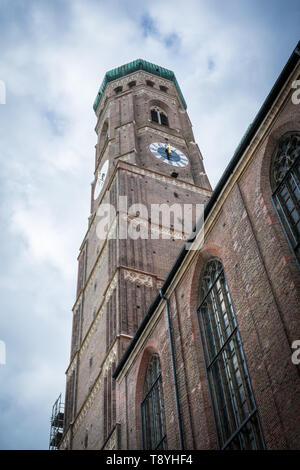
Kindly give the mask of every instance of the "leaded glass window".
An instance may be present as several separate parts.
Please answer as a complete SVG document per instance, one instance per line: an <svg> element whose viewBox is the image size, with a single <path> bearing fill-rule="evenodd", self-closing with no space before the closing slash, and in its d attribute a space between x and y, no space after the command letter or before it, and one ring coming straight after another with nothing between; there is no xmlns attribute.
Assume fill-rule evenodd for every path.
<svg viewBox="0 0 300 470"><path fill-rule="evenodd" d="M163 395L161 374L160 363L158 355L154 354L151 358L148 365L145 378L144 387L144 397L141 406L142 431L143 449L167 449L164 416L164 412Z"/></svg>
<svg viewBox="0 0 300 470"><path fill-rule="evenodd" d="M198 309L198 317L207 372L208 382L219 445L220 449L264 449L263 439L258 414L247 368L230 293L221 262L217 259L211 259L206 264L203 271L200 284L200 305Z"/></svg>
<svg viewBox="0 0 300 470"><path fill-rule="evenodd" d="M151 109L151 121L165 126L169 126L168 116L159 108L157 107Z"/></svg>
<svg viewBox="0 0 300 470"><path fill-rule="evenodd" d="M272 196L273 203L285 234L300 268L300 134L295 132L291 132L284 135L279 141L275 152L272 159L270 179L273 193Z"/></svg>
<svg viewBox="0 0 300 470"><path fill-rule="evenodd" d="M168 118L164 113L160 113L160 118L162 126L163 125L168 126Z"/></svg>
<svg viewBox="0 0 300 470"><path fill-rule="evenodd" d="M154 109L152 109L151 112L151 119L153 122L157 122L157 123L159 122L158 111Z"/></svg>

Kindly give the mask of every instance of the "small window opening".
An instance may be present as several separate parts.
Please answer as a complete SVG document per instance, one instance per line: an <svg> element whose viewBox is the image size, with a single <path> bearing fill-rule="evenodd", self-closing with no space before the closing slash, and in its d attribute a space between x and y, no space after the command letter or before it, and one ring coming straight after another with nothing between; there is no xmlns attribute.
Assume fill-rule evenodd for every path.
<svg viewBox="0 0 300 470"><path fill-rule="evenodd" d="M157 123L159 122L158 113L156 110L151 110L151 119L153 122L157 122Z"/></svg>
<svg viewBox="0 0 300 470"><path fill-rule="evenodd" d="M161 113L160 112L160 116L161 124L167 126L168 126L168 118L165 114Z"/></svg>
<svg viewBox="0 0 300 470"><path fill-rule="evenodd" d="M168 118L167 115L158 108L154 108L152 109L151 110L151 121L160 124L160 125L169 126Z"/></svg>

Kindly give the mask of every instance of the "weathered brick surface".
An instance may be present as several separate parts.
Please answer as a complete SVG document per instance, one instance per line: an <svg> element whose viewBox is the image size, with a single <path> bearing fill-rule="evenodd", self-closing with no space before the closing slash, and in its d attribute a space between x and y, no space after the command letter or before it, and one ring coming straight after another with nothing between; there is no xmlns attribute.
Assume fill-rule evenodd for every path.
<svg viewBox="0 0 300 470"><path fill-rule="evenodd" d="M99 206L109 203L114 206L116 213L114 233L118 234L123 214L120 210L118 196L127 196L128 209L134 204L144 204L149 213L141 214L138 206L129 215L148 223L149 237L151 228L164 229L152 219L151 204L166 204L203 203L209 198L211 189L203 168L202 157L194 139L188 116L178 99L176 88L172 82L168 82L168 92L162 92L158 86L166 85L166 81L157 77L153 78L154 88L145 86L145 82L152 75L142 72L138 72L108 85L97 112L99 117L96 129L98 136L95 159L95 177L91 192L91 209L88 230L80 249L77 297L74 308L80 319L74 315L79 326L74 325L73 343L67 381L69 385L66 399L69 409L73 409L72 442L68 445L74 449L83 447L88 435L88 448L99 448L103 446L113 424L107 421L116 421L112 403L114 396L112 389L116 384L111 381L111 351L117 346L116 363L122 356L170 269L183 243L176 233L171 233L171 239L136 239L120 239L100 240L97 234L99 219L97 212ZM136 430L139 425L138 420L129 428L125 439L123 433L124 425L135 416L139 407L137 401L132 408L131 397L135 396L135 385L128 381L126 398L116 389L116 405L117 421L121 423L121 446L137 448L141 446ZM184 168L174 167L161 162L150 153L149 146L152 142L167 142L183 151L189 158L191 164ZM104 187L99 197L94 200L94 190L98 172L108 158L109 168ZM150 109L156 105L168 115L169 127L150 122ZM171 367L166 363L163 373L166 386L166 401L170 395L170 406L175 407L174 399L171 393ZM164 318L160 337L156 339L156 348L166 340ZM168 425L170 432L176 420L172 411ZM128 82L136 79L136 87L128 90ZM123 86L123 93L116 95L114 89L118 86ZM176 219L172 216L171 231L176 228ZM165 354L169 356L168 343L165 342ZM176 179L171 175L175 169L178 174ZM174 433L174 446L178 439Z"/></svg>
<svg viewBox="0 0 300 470"><path fill-rule="evenodd" d="M177 380L185 449L217 449L217 441L196 312L200 300L198 290L201 273L206 261L212 257L218 257L223 264L232 299L267 449L298 449L300 440L300 370L291 361L291 343L300 338L299 305L300 274L272 205L269 179L271 158L278 140L285 132L300 130L299 106L292 105L290 95L277 111L272 111L270 127L256 138L258 145L247 165L230 189L200 251L191 259L187 257L179 283L168 292L174 341ZM108 85L98 111L99 120L96 128L99 138L96 148L96 171L107 157L111 161L102 202L116 203L118 195L128 195L128 204L143 203L149 208L151 203L203 203L208 199L209 182L203 172L202 157L195 143L187 114L178 104L175 87L170 83L167 95L158 90L166 81L154 77L154 88L142 87L149 74L138 72ZM100 448L105 444L104 426L104 382L111 372L113 347L117 346L115 361L120 360L182 246L182 240L159 240L125 240L111 241L104 247L100 267L89 286L81 289L83 308L81 342L93 323L93 313L105 299L115 272L119 273L117 283L87 346L80 355L75 394L76 398L75 425L79 410L90 401L89 389L101 377L99 388L74 434L72 448L83 448L85 434L88 430L88 448ZM140 404L142 400L146 369L152 353L159 353L161 364L168 449L179 449L179 437L166 308L155 321L150 321L134 353L128 360L116 383L116 421L120 426L120 449L141 449ZM178 171L179 175L176 181L169 177L173 168L155 159L148 150L151 142L165 142L166 138L189 157L191 165ZM97 258L104 244L97 239L95 214L99 201L93 201L89 230L81 250L87 249L85 282L92 272ZM169 116L169 128L149 122L149 110L154 104L162 108ZM138 82L136 88L128 91L128 83L134 79ZM123 93L115 96L115 86L123 86ZM204 188L196 192L188 183ZM176 185L177 181L186 181L187 185ZM116 168L114 179L109 180Z"/></svg>
<svg viewBox="0 0 300 470"><path fill-rule="evenodd" d="M249 165L232 188L222 207L220 214L213 228L207 236L203 248L188 269L179 284L170 296L170 307L174 332L179 396L184 429L185 447L191 449L213 449L217 447L216 437L195 310L199 304L198 289L200 274L207 259L216 257L222 260L233 301L240 333L267 448L272 449L299 449L300 435L299 423L300 417L300 398L299 367L291 362L291 343L300 337L299 307L300 295L300 274L272 205L269 178L271 157L278 139L284 132L300 130L300 118L299 111L289 98L272 124L269 134L260 144ZM119 384L121 391L125 380L130 392L131 401L141 402L142 377L149 357L145 354L150 347L159 354L163 373L166 424L169 448L178 448L178 433L174 402L174 395L166 315L165 311L158 323L149 333L146 343L141 347L136 360ZM131 408L126 425L131 429L136 422L137 442L139 438L139 419ZM134 446L136 441L131 430L129 444L124 437L123 445Z"/></svg>

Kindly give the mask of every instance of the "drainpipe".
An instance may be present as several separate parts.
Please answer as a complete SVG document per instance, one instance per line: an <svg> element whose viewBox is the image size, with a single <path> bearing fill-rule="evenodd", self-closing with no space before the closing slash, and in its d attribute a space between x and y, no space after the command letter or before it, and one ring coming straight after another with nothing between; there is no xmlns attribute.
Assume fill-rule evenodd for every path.
<svg viewBox="0 0 300 470"><path fill-rule="evenodd" d="M180 445L180 450L184 450L183 432L182 425L180 410L179 398L178 393L178 388L176 372L175 356L174 353L173 338L171 320L169 305L169 300L163 294L161 289L159 292L162 299L165 301L166 305L167 314L168 322L168 326L170 345L172 364L173 375L174 383L174 388L176 403L177 416L178 420L178 425Z"/></svg>

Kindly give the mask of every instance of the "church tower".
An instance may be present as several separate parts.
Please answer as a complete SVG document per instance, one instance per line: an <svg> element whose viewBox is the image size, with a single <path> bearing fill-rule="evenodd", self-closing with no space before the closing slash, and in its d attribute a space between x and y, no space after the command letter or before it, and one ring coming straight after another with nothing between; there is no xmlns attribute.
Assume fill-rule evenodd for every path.
<svg viewBox="0 0 300 470"><path fill-rule="evenodd" d="M112 377L112 373L145 316L150 305L166 277L188 234L182 226L182 219L171 208L183 209L184 205L205 204L210 197L211 187L205 172L201 153L195 141L184 98L173 72L143 60L139 59L107 72L94 102L94 108L97 118L96 128L97 140L95 156L95 168L91 190L91 211L88 223L88 229L81 246L78 261L78 276L76 300L73 309L73 324L70 363L66 372L66 388L64 434L60 445L60 449L106 449L110 447L109 441L118 421L116 414L116 384ZM166 223L167 218L157 217L152 208L162 204L170 208L170 224Z"/></svg>

